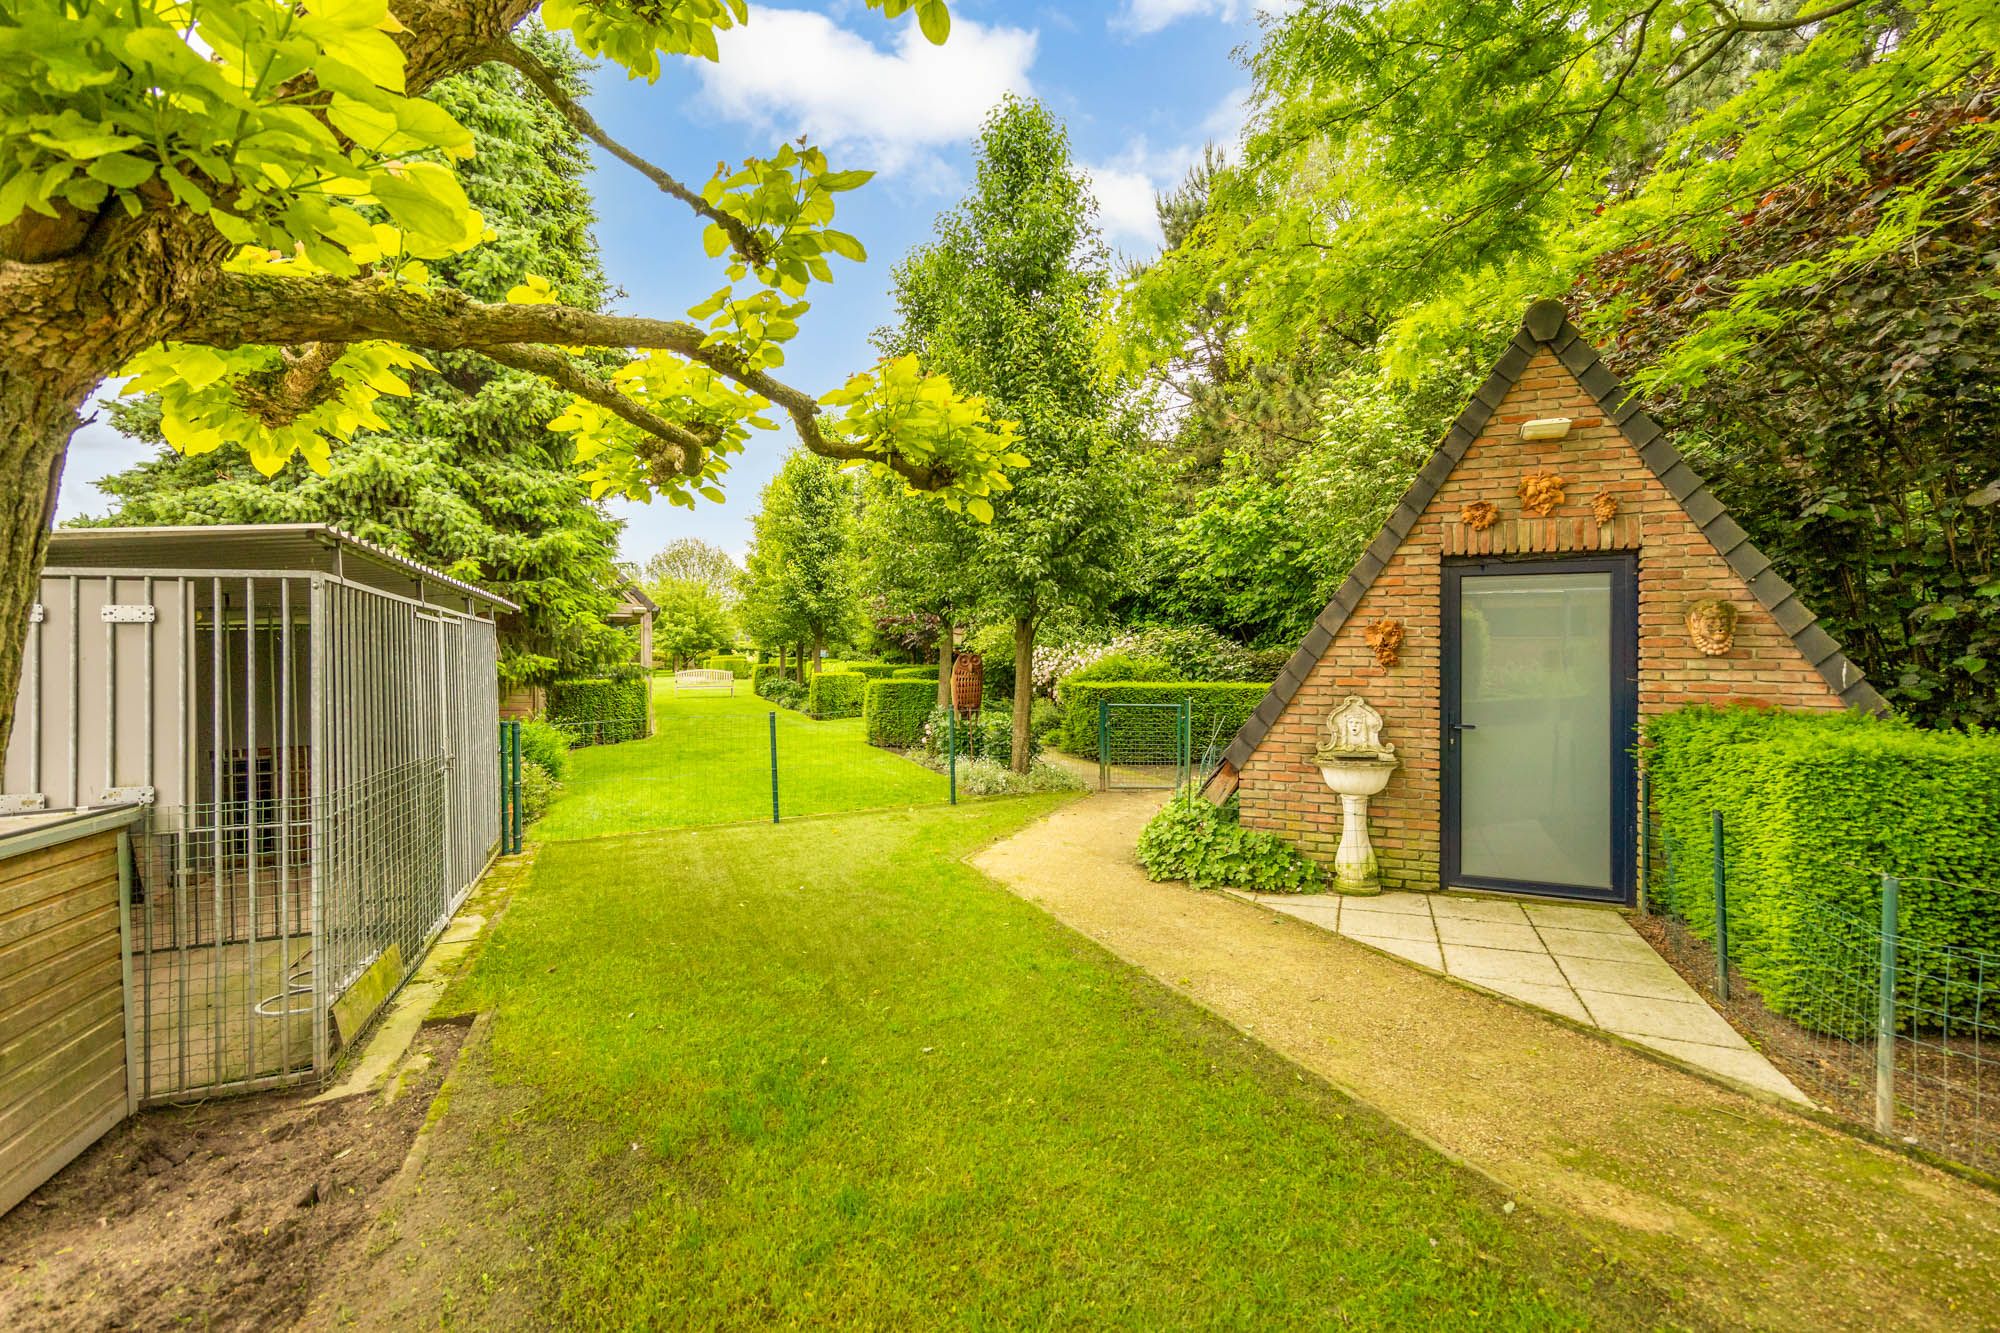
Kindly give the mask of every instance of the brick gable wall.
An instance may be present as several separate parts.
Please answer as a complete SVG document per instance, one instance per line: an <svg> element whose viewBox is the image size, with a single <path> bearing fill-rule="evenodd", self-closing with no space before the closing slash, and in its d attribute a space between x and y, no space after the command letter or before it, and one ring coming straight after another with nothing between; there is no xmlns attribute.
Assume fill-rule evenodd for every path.
<svg viewBox="0 0 2000 1333"><path fill-rule="evenodd" d="M1361 694L1384 718L1383 738L1396 746L1402 762L1384 792L1371 803L1371 831L1386 886L1431 889L1439 886L1441 562L1446 556L1638 551L1640 719L1691 702L1751 701L1790 708L1841 708L1842 702L1593 399L1546 346L1528 364L1243 766L1237 784L1244 824L1280 832L1313 858L1331 864L1339 838L1339 805L1312 761L1328 714L1347 694ZM1726 657L1705 657L1691 642L1683 620L1689 603L1708 598L1728 599L1739 612L1734 645ZM1522 477L1540 471L1565 478L1565 502L1545 519L1524 515L1518 489ZM1384 618L1402 621L1405 637L1398 665L1382 668L1362 636L1368 626ZM1545 443L1519 439L1522 421L1563 415L1573 422L1567 438ZM1501 519L1485 531L1474 531L1459 518L1462 507L1480 499L1496 506ZM1600 524L1591 507L1607 493L1618 500L1617 516Z"/></svg>

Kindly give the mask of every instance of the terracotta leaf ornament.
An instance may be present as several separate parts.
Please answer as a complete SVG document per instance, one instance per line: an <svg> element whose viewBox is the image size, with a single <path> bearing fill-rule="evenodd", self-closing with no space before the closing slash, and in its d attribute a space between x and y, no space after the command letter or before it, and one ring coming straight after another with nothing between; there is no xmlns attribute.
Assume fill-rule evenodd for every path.
<svg viewBox="0 0 2000 1333"><path fill-rule="evenodd" d="M1537 517L1546 517L1566 501L1566 478L1550 473L1532 473L1523 477L1519 485L1519 492L1525 511Z"/></svg>
<svg viewBox="0 0 2000 1333"><path fill-rule="evenodd" d="M1386 670L1397 665L1405 635L1404 625L1399 620L1383 618L1366 627L1363 640L1374 652L1378 665Z"/></svg>
<svg viewBox="0 0 2000 1333"><path fill-rule="evenodd" d="M1464 504L1460 510L1460 519L1468 527L1475 531L1484 531L1490 528L1498 521L1500 514L1498 508L1489 501L1476 500Z"/></svg>
<svg viewBox="0 0 2000 1333"><path fill-rule="evenodd" d="M1597 523L1601 525L1609 524L1619 513L1620 503L1617 496L1608 492L1602 492L1592 502L1592 511Z"/></svg>

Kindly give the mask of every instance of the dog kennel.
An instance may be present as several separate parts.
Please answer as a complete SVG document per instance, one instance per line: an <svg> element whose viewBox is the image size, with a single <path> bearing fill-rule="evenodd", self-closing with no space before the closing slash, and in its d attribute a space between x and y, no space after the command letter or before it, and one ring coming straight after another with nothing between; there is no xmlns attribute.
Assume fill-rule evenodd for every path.
<svg viewBox="0 0 2000 1333"><path fill-rule="evenodd" d="M304 1081L321 1074L415 966L499 845L496 614L516 609L505 599L322 524L65 530L54 533L25 647L14 732L6 755L0 809L11 813L141 803L148 812L135 846L130 917L132 1070L140 1103Z"/></svg>

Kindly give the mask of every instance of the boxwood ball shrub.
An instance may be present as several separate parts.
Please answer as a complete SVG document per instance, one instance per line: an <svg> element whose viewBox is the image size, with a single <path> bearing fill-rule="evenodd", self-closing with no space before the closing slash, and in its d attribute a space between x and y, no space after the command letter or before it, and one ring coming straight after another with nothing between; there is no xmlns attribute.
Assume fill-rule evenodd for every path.
<svg viewBox="0 0 2000 1333"><path fill-rule="evenodd" d="M935 682L891 679L869 680L864 688L862 713L866 737L870 744L901 749L916 744L922 737L924 726L936 701Z"/></svg>
<svg viewBox="0 0 2000 1333"><path fill-rule="evenodd" d="M1096 757L1098 750L1099 701L1122 703L1174 704L1184 699L1190 701L1192 750L1198 758L1212 742L1225 746L1267 693L1267 687L1257 683L1092 681L1072 678L1064 684L1057 748L1079 757ZM1142 715L1114 715L1113 725L1131 727L1149 726Z"/></svg>
<svg viewBox="0 0 2000 1333"><path fill-rule="evenodd" d="M1654 835L1650 901L1713 941L1712 811L1722 810L1731 959L1770 1008L1818 1031L1853 1038L1872 1028L1877 993L1882 874L1899 878L1899 967L1904 975L1935 973L1936 981L1898 986L1899 1020L1937 1028L1945 1013L1972 1014L1980 970L1960 954L1947 963L1946 950L1972 950L2000 958L2000 735L1934 731L1860 715L1694 707L1662 715L1647 723L1645 752Z"/></svg>
<svg viewBox="0 0 2000 1333"><path fill-rule="evenodd" d="M558 784L568 777L570 762L570 738L567 732L543 719L532 719L521 722L520 743L524 761L532 761L540 765Z"/></svg>
<svg viewBox="0 0 2000 1333"><path fill-rule="evenodd" d="M1323 885L1323 871L1275 834L1241 826L1234 796L1221 808L1198 795L1173 799L1145 826L1138 843L1138 858L1152 880L1183 880L1198 888L1226 887L1261 893L1304 893L1317 891Z"/></svg>
<svg viewBox="0 0 2000 1333"><path fill-rule="evenodd" d="M869 678L857 672L842 671L838 672L821 672L813 675L808 687L807 711L815 717L825 719L857 716L862 712L863 692Z"/></svg>
<svg viewBox="0 0 2000 1333"><path fill-rule="evenodd" d="M736 654L725 654L706 658L703 668L711 670L728 670L737 679L751 679L753 665L747 656Z"/></svg>
<svg viewBox="0 0 2000 1333"><path fill-rule="evenodd" d="M614 743L646 736L650 703L650 683L643 675L626 678L580 678L553 682L548 689L545 719L565 732L575 745Z"/></svg>

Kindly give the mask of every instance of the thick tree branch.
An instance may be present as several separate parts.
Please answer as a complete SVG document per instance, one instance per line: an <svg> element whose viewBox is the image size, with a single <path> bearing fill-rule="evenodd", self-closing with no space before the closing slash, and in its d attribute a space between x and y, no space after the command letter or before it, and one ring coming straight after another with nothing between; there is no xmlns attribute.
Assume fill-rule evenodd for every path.
<svg viewBox="0 0 2000 1333"><path fill-rule="evenodd" d="M764 240L743 222L716 207L661 168L644 159L611 137L585 108L563 88L559 78L536 57L510 39L494 43L486 52L491 60L508 65L525 78L580 133L647 178L660 190L724 230L737 254L753 266L763 265L769 257Z"/></svg>
<svg viewBox="0 0 2000 1333"><path fill-rule="evenodd" d="M573 394L595 403L660 440L666 448L648 460L665 474L687 476L699 474L709 442L698 433L658 415L601 378L587 373L563 352L545 346L514 343L479 348L481 354L497 363L539 375Z"/></svg>
<svg viewBox="0 0 2000 1333"><path fill-rule="evenodd" d="M489 350L518 344L666 350L705 366L785 411L808 450L834 460L882 462L920 489L938 489L954 479L950 470L877 454L864 443L829 437L819 426L820 407L814 397L746 364L738 353L726 346L703 346L707 333L692 323L593 312L563 305L491 304L475 302L452 290L418 292L371 280L224 273L185 320L166 334L169 339L223 348L376 339L436 350Z"/></svg>

